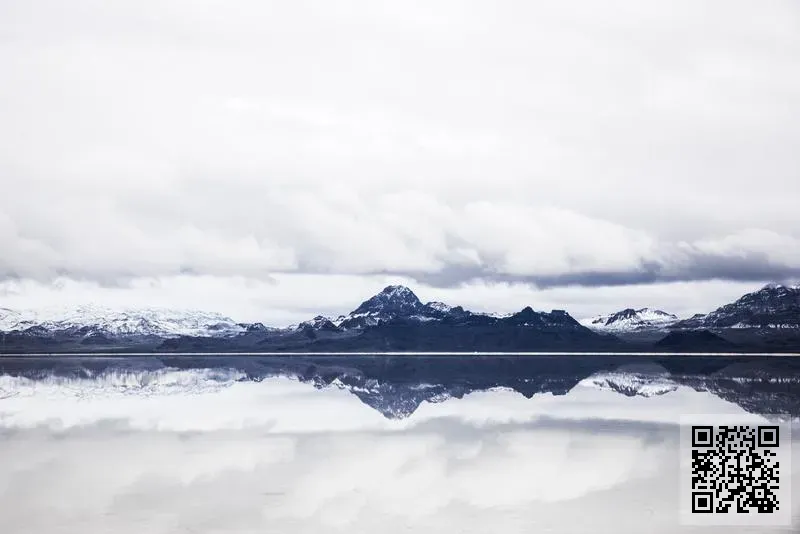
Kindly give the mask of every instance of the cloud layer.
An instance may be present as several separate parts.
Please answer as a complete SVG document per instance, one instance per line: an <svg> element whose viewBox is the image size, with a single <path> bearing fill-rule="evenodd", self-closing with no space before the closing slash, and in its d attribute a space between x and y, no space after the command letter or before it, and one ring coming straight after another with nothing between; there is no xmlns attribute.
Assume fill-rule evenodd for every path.
<svg viewBox="0 0 800 534"><path fill-rule="evenodd" d="M602 5L536 6L511 0L486 5L445 0L421 6L376 2L240 2L235 10L220 2L80 2L6 1L0 9L0 64L2 68L0 153L0 278L33 279L47 283L60 276L112 285L133 279L193 275L266 279L279 273L401 276L444 288L467 282L523 282L541 286L626 284L721 279L744 281L780 280L800 276L798 198L800 75L794 67L800 48L798 6L778 1L753 12L749 2L676 2L669 8L625 0Z"/></svg>

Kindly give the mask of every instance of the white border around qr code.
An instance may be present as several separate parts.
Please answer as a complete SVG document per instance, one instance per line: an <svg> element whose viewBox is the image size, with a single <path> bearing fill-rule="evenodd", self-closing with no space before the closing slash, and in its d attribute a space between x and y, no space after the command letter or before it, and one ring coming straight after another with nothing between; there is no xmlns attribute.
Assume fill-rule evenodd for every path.
<svg viewBox="0 0 800 534"><path fill-rule="evenodd" d="M739 415L723 414L693 414L680 417L680 465L679 490L680 524L686 526L791 526L792 517L791 478L792 442L791 423L776 421L771 417L748 414ZM779 471L779 489L775 492L780 505L778 510L771 513L761 513L753 512L746 514L737 513L734 506L729 513L692 513L692 426L743 426L754 427L760 425L778 426L780 435L779 446L770 450L777 454L776 459L780 464Z"/></svg>

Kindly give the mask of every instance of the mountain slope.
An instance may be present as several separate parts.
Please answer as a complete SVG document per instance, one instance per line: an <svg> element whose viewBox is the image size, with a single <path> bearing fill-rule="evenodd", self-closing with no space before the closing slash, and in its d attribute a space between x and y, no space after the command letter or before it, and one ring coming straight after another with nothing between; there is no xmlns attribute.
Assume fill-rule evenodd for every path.
<svg viewBox="0 0 800 534"><path fill-rule="evenodd" d="M645 308L635 309L631 308L627 308L615 313L593 317L582 322L586 326L590 328L602 331L617 332L625 332L649 329L664 329L679 320L677 316L657 309Z"/></svg>
<svg viewBox="0 0 800 534"><path fill-rule="evenodd" d="M187 336L216 336L235 335L244 331L248 328L221 314L191 310L177 310L157 308L133 309L115 309L98 306L80 306L73 308L56 308L44 310L29 310L18 312L3 309L0 313L0 331L8 332L13 331L23 332L28 331L35 334L88 335L100 335L114 337L130 337L149 336L164 337Z"/></svg>
<svg viewBox="0 0 800 534"><path fill-rule="evenodd" d="M768 284L759 290L745 295L734 302L723 306L704 316L696 316L687 320L678 322L672 326L679 329L714 328L726 328L795 329L800 328L800 286L786 286L778 284Z"/></svg>
<svg viewBox="0 0 800 534"><path fill-rule="evenodd" d="M392 321L399 318L423 321L442 319L452 312L452 308L444 303L436 302L422 303L412 290L402 285L391 285L386 287L381 291L363 302L347 316L343 316L331 321L337 326L343 329L365 328Z"/></svg>

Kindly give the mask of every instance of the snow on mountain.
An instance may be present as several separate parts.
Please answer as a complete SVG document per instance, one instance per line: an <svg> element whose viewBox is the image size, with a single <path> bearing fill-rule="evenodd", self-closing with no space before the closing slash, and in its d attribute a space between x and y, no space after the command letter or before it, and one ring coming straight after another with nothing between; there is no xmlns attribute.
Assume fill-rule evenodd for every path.
<svg viewBox="0 0 800 534"><path fill-rule="evenodd" d="M660 310L648 308L640 308L637 312L642 319L646 321L657 322L668 322L672 321L677 320L678 316Z"/></svg>
<svg viewBox="0 0 800 534"><path fill-rule="evenodd" d="M390 285L375 295L361 303L357 308L347 315L342 315L334 319L322 316L318 316L311 320L301 323L298 327L319 329L332 327L346 330L363 328L373 326L399 318L404 318L416 320L423 322L442 318L453 311L452 307L440 302L430 302L424 305L410 288L400 285Z"/></svg>
<svg viewBox="0 0 800 534"><path fill-rule="evenodd" d="M332 320L322 315L318 315L312 319L301 323L298 326L299 329L307 328L311 328L315 330L338 330L339 326Z"/></svg>
<svg viewBox="0 0 800 534"><path fill-rule="evenodd" d="M0 331L8 331L20 328L26 328L33 325L33 323L28 322L28 318L23 314L17 311L5 308L0 308Z"/></svg>
<svg viewBox="0 0 800 534"><path fill-rule="evenodd" d="M22 330L33 327L52 332L74 331L84 329L91 333L103 334L116 337L149 336L171 337L184 336L206 337L232 335L246 331L246 325L237 324L233 319L219 313L190 310L179 310L158 308L128 309L115 309L102 306L85 305L72 308L67 307L16 311L0 309L0 331Z"/></svg>
<svg viewBox="0 0 800 534"><path fill-rule="evenodd" d="M582 321L583 325L596 330L615 331L628 331L658 329L664 329L679 320L677 316L660 310L649 308L642 308L638 309L628 308L611 314L597 316Z"/></svg>
<svg viewBox="0 0 800 534"><path fill-rule="evenodd" d="M481 315L497 319L504 319L512 317L516 312L484 312L486 313L481 313Z"/></svg>
<svg viewBox="0 0 800 534"><path fill-rule="evenodd" d="M447 313L451 311L453 307L441 302L435 301L431 301L433 302L428 302L425 306L433 310L444 313Z"/></svg>
<svg viewBox="0 0 800 534"><path fill-rule="evenodd" d="M720 307L705 316L697 316L685 321L681 321L674 326L681 328L764 328L781 329L800 328L800 285L789 286L773 283L766 285L757 291L746 294L732 303Z"/></svg>
<svg viewBox="0 0 800 534"><path fill-rule="evenodd" d="M259 324L238 323L223 314L199 311L156 308L132 309L116 309L100 306L85 306L31 310L14 310L0 307L0 332L21 331L45 336L56 333L78 336L134 337L141 336L176 337L223 337L250 332L288 331L303 329L339 331L361 329L397 320L422 322L443 321L449 324L486 326L492 324L538 327L577 327L578 323L565 312L556 310L550 313L536 312L528 306L520 312L507 314L475 313L437 301L423 303L408 286L390 285L363 302L351 313L334 318L320 316L288 328L269 328ZM597 316L581 321L581 325L600 332L635 332L651 330L714 328L762 328L785 329L800 328L800 285L770 284L710 313L679 321L675 315L653 308L628 308L612 314Z"/></svg>
<svg viewBox="0 0 800 534"><path fill-rule="evenodd" d="M335 319L319 316L299 324L295 328L312 328L316 330L335 327L344 330L360 329L375 326L396 320L411 321L422 323L445 321L449 324L472 325L486 326L492 324L537 327L558 327L581 328L581 325L563 310L554 310L550 313L538 312L528 307L519 312L502 314L476 313L465 310L460 306L454 307L438 301L433 301L423 304L415 294L408 287L397 285L390 285L377 294L363 302L349 314Z"/></svg>
<svg viewBox="0 0 800 534"><path fill-rule="evenodd" d="M399 285L389 285L380 292L364 302L353 311L351 315L382 315L386 316L393 315L412 315L420 311L424 306L415 294L407 287Z"/></svg>

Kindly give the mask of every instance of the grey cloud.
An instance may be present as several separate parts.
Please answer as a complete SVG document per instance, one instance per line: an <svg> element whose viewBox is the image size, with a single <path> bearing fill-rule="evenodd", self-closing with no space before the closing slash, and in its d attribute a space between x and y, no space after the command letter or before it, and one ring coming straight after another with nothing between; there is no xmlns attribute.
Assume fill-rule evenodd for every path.
<svg viewBox="0 0 800 534"><path fill-rule="evenodd" d="M396 267L391 255L383 256L374 247L372 256L357 256L358 252L368 253L370 243L366 242L355 249L340 248L336 242L322 243L319 238L313 237L323 248L294 249L288 241L280 255L294 258L291 270L280 264L283 260L271 261L270 250L256 252L263 257L253 264L247 256L238 261L224 258L226 244L215 248L209 243L209 255L190 260L195 264L190 266L176 254L174 263L169 257L156 258L149 255L158 252L136 251L131 258L126 251L110 261L101 247L90 254L63 258L72 265L68 268L53 263L48 267L23 263L0 271L0 279L15 280L30 278L45 282L61 278L98 283L102 287L130 287L132 281L142 277L183 276L242 276L269 282L275 282L274 275L297 273L399 277L437 288L451 288L478 281L492 283L528 284L543 289L571 286L594 287L719 280L758 283L769 281L781 282L800 278L800 264L782 263L761 251L746 251L737 255L712 253L695 250L680 253L679 258L668 257L674 247L668 244L656 245L657 255L668 256L665 260L641 259L631 261L627 267L615 270L583 268L579 265L572 266L568 258L563 264L564 273L538 273L535 259L528 268L529 272L509 272L506 258L501 255L483 255L478 264L466 262L451 248L432 250L417 249L405 240L406 252L418 256L406 267ZM548 250L526 250L532 257L551 254L558 260L565 252L559 248ZM414 268L413 262L425 265L425 270ZM350 240L358 237L340 236L335 239ZM375 244L380 244L380 234L374 234ZM387 235L387 239L398 239L397 235ZM97 261L85 261L93 256Z"/></svg>
<svg viewBox="0 0 800 534"><path fill-rule="evenodd" d="M504 274L489 268L454 266L447 266L438 272L428 273L411 272L405 273L388 271L375 274L387 274L407 277L432 287L451 288L477 281L512 284L529 284L541 289L549 289L570 286L586 287L611 286L622 286L679 282L731 281L757 284L770 281L781 282L793 281L800 278L800 267L773 264L761 255L756 254L743 258L699 254L690 258L688 265L684 265L679 272L656 263L647 263L635 270L619 272L580 272L551 276L524 276Z"/></svg>
<svg viewBox="0 0 800 534"><path fill-rule="evenodd" d="M5 118L0 128L0 219L0 278L48 281L61 276L112 286L181 275L268 279L286 272L406 276L443 289L471 281L528 283L539 287L620 285L702 280L763 281L798 276L798 234L800 81L795 66L800 44L797 5L773 3L754 14L748 2L675 2L669 8L632 1L544 6L508 0L492 5L449 1L402 7L390 2L245 2L235 11L212 2L120 2L13 0L0 5L0 114Z"/></svg>
<svg viewBox="0 0 800 534"><path fill-rule="evenodd" d="M756 252L736 257L698 253L691 257L691 264L681 273L669 273L661 277L662 281L726 280L744 282L754 282L771 281L782 282L800 277L800 266L778 264L771 260L764 254Z"/></svg>

